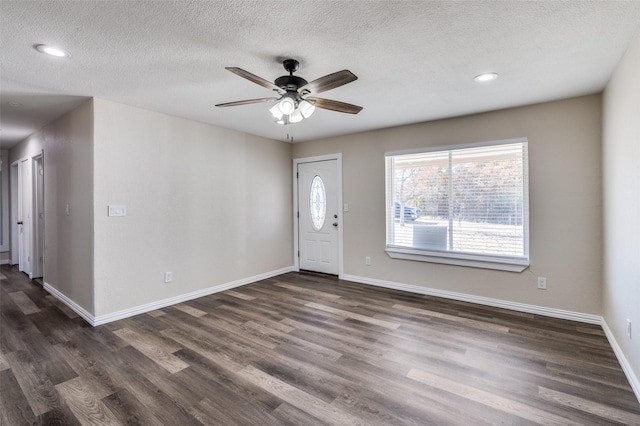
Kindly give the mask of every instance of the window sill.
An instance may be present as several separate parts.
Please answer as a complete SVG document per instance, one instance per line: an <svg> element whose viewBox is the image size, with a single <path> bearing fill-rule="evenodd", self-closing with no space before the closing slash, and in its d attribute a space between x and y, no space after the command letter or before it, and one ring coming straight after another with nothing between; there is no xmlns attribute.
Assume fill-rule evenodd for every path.
<svg viewBox="0 0 640 426"><path fill-rule="evenodd" d="M529 265L528 259L514 258L506 258L482 256L467 254L419 250L407 248L391 247L387 247L386 250L388 256L395 259L400 259L452 265L479 268L515 272L523 272Z"/></svg>

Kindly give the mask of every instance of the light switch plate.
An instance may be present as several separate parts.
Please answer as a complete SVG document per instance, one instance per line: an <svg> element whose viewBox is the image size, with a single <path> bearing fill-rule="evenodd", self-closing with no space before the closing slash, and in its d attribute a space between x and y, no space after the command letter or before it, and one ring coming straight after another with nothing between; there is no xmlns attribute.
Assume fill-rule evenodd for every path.
<svg viewBox="0 0 640 426"><path fill-rule="evenodd" d="M126 216L126 206L124 205L109 205L108 208L108 216L111 217L122 217Z"/></svg>

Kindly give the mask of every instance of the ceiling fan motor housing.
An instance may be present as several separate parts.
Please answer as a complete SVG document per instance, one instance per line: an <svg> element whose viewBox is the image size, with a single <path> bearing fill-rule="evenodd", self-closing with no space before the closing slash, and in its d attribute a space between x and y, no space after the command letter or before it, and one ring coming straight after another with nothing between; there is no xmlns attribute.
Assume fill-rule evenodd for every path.
<svg viewBox="0 0 640 426"><path fill-rule="evenodd" d="M282 76L276 79L274 83L277 86L289 92L292 91L296 92L298 88L303 86L307 84L307 80L297 76L289 75L287 76Z"/></svg>

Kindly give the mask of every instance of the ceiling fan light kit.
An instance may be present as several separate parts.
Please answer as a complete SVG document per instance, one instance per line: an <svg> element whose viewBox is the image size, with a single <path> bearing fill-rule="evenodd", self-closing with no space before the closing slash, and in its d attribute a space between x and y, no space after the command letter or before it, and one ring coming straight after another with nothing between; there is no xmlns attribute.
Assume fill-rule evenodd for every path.
<svg viewBox="0 0 640 426"><path fill-rule="evenodd" d="M306 100L303 100L299 103L298 108L304 118L306 118L310 117L316 109L315 105L310 102Z"/></svg>
<svg viewBox="0 0 640 426"><path fill-rule="evenodd" d="M287 59L283 61L283 66L289 74L278 78L272 83L245 70L235 67L227 67L226 69L248 80L278 93L280 97L254 99L217 104L216 107L226 107L265 102L278 101L269 110L278 124L290 124L299 122L313 114L316 108L320 108L344 113L355 114L361 111L362 107L342 102L309 96L336 88L356 80L356 76L348 70L344 70L322 77L311 82L292 74L299 69L299 62L294 59Z"/></svg>

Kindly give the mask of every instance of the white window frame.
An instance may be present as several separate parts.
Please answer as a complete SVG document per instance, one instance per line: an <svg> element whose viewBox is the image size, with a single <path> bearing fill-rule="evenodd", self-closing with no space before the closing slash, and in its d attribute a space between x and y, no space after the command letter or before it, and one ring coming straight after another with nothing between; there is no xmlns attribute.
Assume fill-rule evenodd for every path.
<svg viewBox="0 0 640 426"><path fill-rule="evenodd" d="M392 258L480 268L517 272L521 272L529 266L529 194L528 149L528 139L523 137L511 139L465 144L436 147L405 151L398 151L385 153L385 180L386 202L386 253ZM393 238L393 230L395 219L395 208L391 185L393 177L393 171L389 161L393 156L441 151L445 152L469 148L504 145L516 143L524 143L525 159L523 166L523 241L524 255L520 257L493 255L487 255L461 252L439 251L393 245L389 243Z"/></svg>

